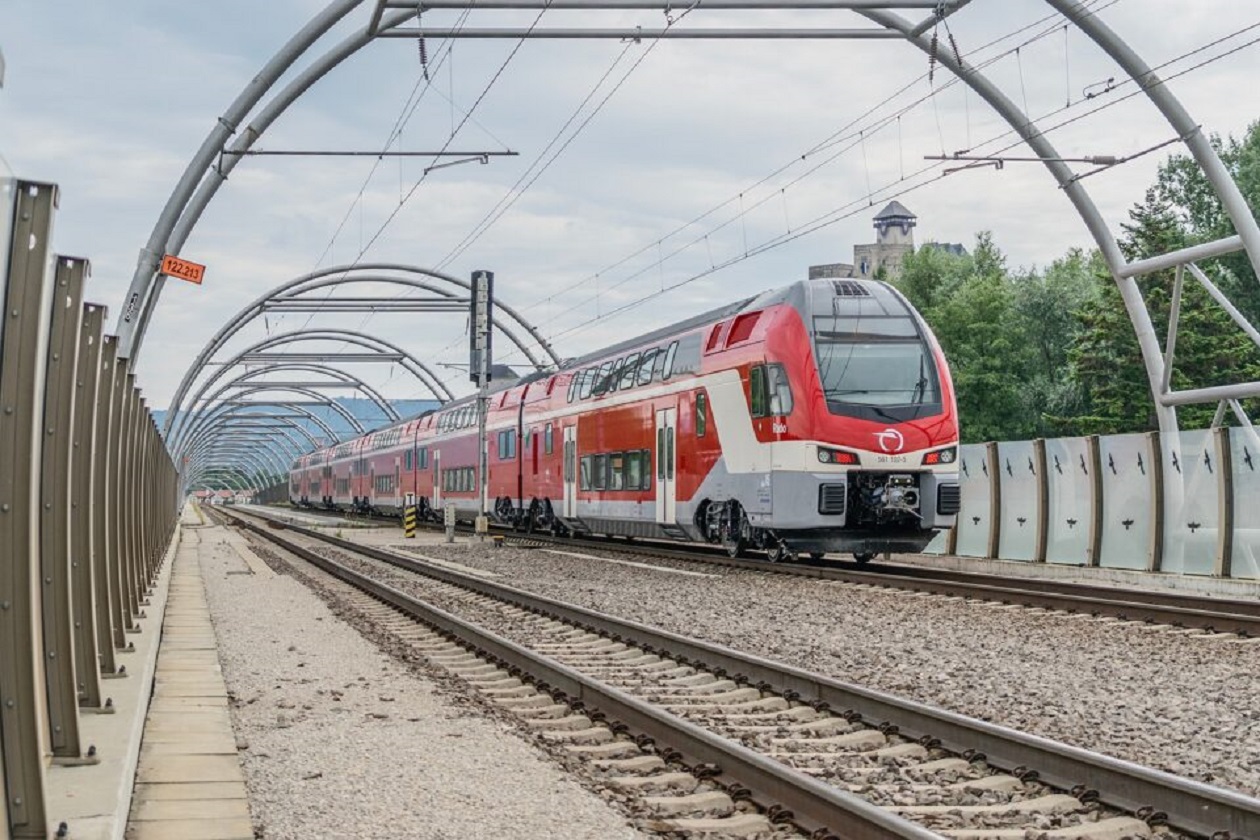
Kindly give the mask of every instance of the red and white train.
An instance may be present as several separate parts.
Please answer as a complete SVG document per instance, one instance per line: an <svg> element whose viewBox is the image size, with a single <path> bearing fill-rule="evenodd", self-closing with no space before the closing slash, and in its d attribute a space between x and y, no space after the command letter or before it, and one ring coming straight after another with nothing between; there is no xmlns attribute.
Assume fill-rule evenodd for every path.
<svg viewBox="0 0 1260 840"><path fill-rule="evenodd" d="M898 291L881 281L807 280L749 298L569 362L560 369L504 384L491 394L487 413L489 482L485 508L496 520L532 529L721 543L733 555L749 547L764 549L774 561L843 550L865 561L882 552L922 550L939 529L953 526L959 506L957 410L946 360L929 327ZM423 515L437 517L449 503L464 520L483 510L479 491L476 397L468 397L349 442L304 456L293 465L289 491L294 504L398 514L411 497Z"/></svg>

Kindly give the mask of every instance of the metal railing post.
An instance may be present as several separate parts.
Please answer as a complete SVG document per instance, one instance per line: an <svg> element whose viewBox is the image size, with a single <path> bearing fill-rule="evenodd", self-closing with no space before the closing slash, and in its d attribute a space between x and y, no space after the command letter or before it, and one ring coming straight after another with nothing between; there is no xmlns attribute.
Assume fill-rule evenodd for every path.
<svg viewBox="0 0 1260 840"><path fill-rule="evenodd" d="M78 716L78 696L74 664L74 623L71 599L71 571L72 543L81 538L71 533L71 501L75 379L81 327L83 283L88 263L82 260L58 257L55 261L54 290L50 303L50 336L47 352L41 435L43 439L40 455L40 596L42 607L42 645L47 701L47 723L54 760L78 761L82 756Z"/></svg>
<svg viewBox="0 0 1260 840"><path fill-rule="evenodd" d="M49 242L58 193L55 185L12 180L0 194L13 205L12 248L4 255L8 268L0 330L0 477L0 607L0 756L3 760L8 836L16 838L46 838L49 834L44 779L45 730L41 718L46 700L39 635L40 606L33 577L38 574L38 468L42 443L41 426L50 308L51 280Z"/></svg>
<svg viewBox="0 0 1260 840"><path fill-rule="evenodd" d="M135 374L129 371L124 377L122 398L124 403L123 423L120 432L119 473L120 524L122 550L121 559L122 587L125 597L128 633L139 633L140 629L137 620L140 614L139 596L136 583L134 522L135 505L134 498L135 482L132 468L133 438L137 405L135 398Z"/></svg>
<svg viewBox="0 0 1260 840"><path fill-rule="evenodd" d="M97 616L98 643L101 651L101 671L104 678L122 676L125 672L117 666L115 652L125 647L120 614L118 585L116 573L117 551L115 545L117 526L113 496L114 479L112 455L118 419L116 401L118 363L116 337L107 334L102 341L97 407L97 421L93 483L95 577L98 607Z"/></svg>
<svg viewBox="0 0 1260 840"><path fill-rule="evenodd" d="M130 646L124 635L133 626L125 575L125 528L124 481L122 473L123 436L126 425L126 395L128 362L117 358L114 371L109 446L106 469L107 485L107 512L110 549L109 572L111 581L113 634L117 650L127 650Z"/></svg>
<svg viewBox="0 0 1260 840"><path fill-rule="evenodd" d="M96 430L101 372L101 348L105 311L103 307L88 302L83 308L79 358L76 369L76 386L71 501L73 607L75 624L75 658L77 685L81 709L101 710L105 708L100 676L105 660L100 640L107 640L107 636L101 635L97 615L102 614L108 620L108 597L102 603L98 591L97 556L99 545L97 521L100 517L99 509L94 509L96 496ZM113 670L113 648L105 643L109 656L109 670Z"/></svg>

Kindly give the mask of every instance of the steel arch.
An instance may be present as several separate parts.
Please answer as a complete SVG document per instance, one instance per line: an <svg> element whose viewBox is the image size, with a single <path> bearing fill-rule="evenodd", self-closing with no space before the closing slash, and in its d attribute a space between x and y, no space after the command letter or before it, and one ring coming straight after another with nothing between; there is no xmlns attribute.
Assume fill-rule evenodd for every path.
<svg viewBox="0 0 1260 840"><path fill-rule="evenodd" d="M223 363L218 370L200 386L191 403L193 407L202 399L205 391L246 355L301 341L342 341L380 353L388 352L403 356L402 366L427 385L440 401L451 400L451 394L425 365L411 354L390 342L355 331L324 328L304 328L263 339L238 352L233 358ZM210 357L219 349L209 344L189 369L172 399L164 423L163 434L169 437L173 434L177 414L183 416L182 406L193 383L200 372L210 365ZM434 378L441 393L430 383L425 380L425 375ZM224 337L224 341L231 336L230 332Z"/></svg>
<svg viewBox="0 0 1260 840"><path fill-rule="evenodd" d="M257 422L249 422L238 415L233 418L214 423L203 428L187 444L185 451L193 452L200 441L214 435L230 430L239 430L252 431L269 430L276 434L277 439L287 440L292 446L296 457L319 448L317 441L310 433L294 422L271 425L263 425ZM297 432L304 436L310 444L309 448L290 432Z"/></svg>
<svg viewBox="0 0 1260 840"><path fill-rule="evenodd" d="M202 403L202 407L217 406L224 394L235 388L251 388L251 393L269 390L290 390L296 388L290 383L268 383L254 378L258 375L275 372L277 368L294 369L294 364L275 368L266 368L243 374L225 383ZM398 413L385 398L353 375L332 368L323 371L333 377L333 381L345 384L353 384L369 396L386 415L387 421L398 422ZM185 438L188 437L189 426L180 425L179 431L169 438L169 445L176 451L183 450ZM202 409L195 404L189 412L190 423ZM348 411L340 407L344 417L353 417ZM322 365L300 365L307 369ZM317 393L313 384L309 393ZM329 400L330 404L336 404L334 400Z"/></svg>
<svg viewBox="0 0 1260 840"><path fill-rule="evenodd" d="M170 404L173 408L180 405L194 382L219 350L248 323L263 314L271 301L299 299L305 293L323 288L360 283L385 283L423 290L445 298L458 296L428 281L400 276L369 274L358 275L354 272L391 271L426 276L471 293L471 282L421 267L397 263L366 263L355 266L334 266L301 276L278 286L253 301L234 316L214 335L189 367ZM390 342L355 331L315 328L309 331L344 334L348 342L351 336L375 342L405 356L423 374L412 371L439 400L446 401L453 396L434 372L410 354ZM559 365L561 361L545 338L511 306L496 299L495 308L513 320L530 335L545 352L551 364ZM515 332L496 319L494 326L521 351L537 370L546 366ZM329 310L335 312L335 299L330 299ZM290 336L308 331L299 330L283 335ZM168 413L166 424L170 428L172 414Z"/></svg>
<svg viewBox="0 0 1260 840"><path fill-rule="evenodd" d="M320 13L271 60L232 105L199 150L168 201L139 262L125 306L121 357L134 356L139 344L134 316L138 306L145 314L140 320L146 323L161 286L153 271L161 251L177 251L226 175L222 170L207 177L193 207L188 207L190 197L212 161L214 151L294 61L362 0L337 0ZM1240 234L1236 240L1260 275L1260 226L1239 199L1238 191L1216 154L1180 102L1124 40L1095 16L1078 0L1045 0L1117 62L1179 134L1209 180ZM1063 187L1102 251L1117 283L1141 348L1162 430L1176 432L1175 402L1226 400L1260 393L1260 383L1232 386L1225 390L1173 395L1162 390L1165 364L1150 324L1150 316L1132 281L1132 269L1116 251L1114 237L1098 215L1092 200L1065 164L1047 160L1046 167ZM373 23L348 38L297 75L277 98L268 103L233 148L250 147L274 120L317 80L371 41L377 32L395 26L415 14L408 10ZM1000 114L1044 159L1042 150L1053 148L1015 105L997 90L978 69L959 66L945 50L935 56L992 105L997 106ZM925 34L933 20L916 25L891 12L859 10L859 14L903 35L918 49L930 50ZM937 19L965 4L948 8L943 2L936 12ZM182 237L177 240L170 234L178 228Z"/></svg>
<svg viewBox="0 0 1260 840"><path fill-rule="evenodd" d="M210 469L222 469L241 466L232 459L248 455L255 462L253 468L264 474L268 472L279 475L287 475L287 469L277 473L276 463L263 445L261 440L239 439L224 439L215 443L202 447L194 456L190 456L190 468L199 467Z"/></svg>
<svg viewBox="0 0 1260 840"><path fill-rule="evenodd" d="M257 415L244 413L253 408L284 408L295 413L290 419L296 420L298 416L302 417L304 422L309 421L319 428L322 433L326 435L332 446L341 442L341 438L322 418L300 405L279 402L274 404L266 403L227 405L220 403L216 405L214 409L224 409L219 414L236 414L240 412L238 416L247 417L253 417ZM271 415L261 415L269 419L277 419ZM200 414L198 416L205 417L208 415Z"/></svg>

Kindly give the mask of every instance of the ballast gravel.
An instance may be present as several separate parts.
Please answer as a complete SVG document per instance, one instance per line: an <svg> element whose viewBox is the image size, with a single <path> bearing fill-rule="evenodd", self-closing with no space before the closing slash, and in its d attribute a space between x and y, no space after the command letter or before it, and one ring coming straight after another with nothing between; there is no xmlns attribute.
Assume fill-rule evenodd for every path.
<svg viewBox="0 0 1260 840"><path fill-rule="evenodd" d="M523 549L486 543L409 545L399 538L389 547L493 572L501 583L751 653L1173 773L1260 796L1260 712L1254 680L1260 669L1260 644L1203 634L931 596L920 596L827 581L745 571L574 546L573 553L611 557L634 565L571 556L547 548ZM706 577L673 573L667 569L706 573Z"/></svg>
<svg viewBox="0 0 1260 840"><path fill-rule="evenodd" d="M465 699L391 658L334 615L310 589L287 575L253 575L218 527L203 530L201 562L258 838L346 838L383 837L459 840L466 838L608 838L634 840L648 836L626 824L628 819L512 732L507 724L485 717Z"/></svg>

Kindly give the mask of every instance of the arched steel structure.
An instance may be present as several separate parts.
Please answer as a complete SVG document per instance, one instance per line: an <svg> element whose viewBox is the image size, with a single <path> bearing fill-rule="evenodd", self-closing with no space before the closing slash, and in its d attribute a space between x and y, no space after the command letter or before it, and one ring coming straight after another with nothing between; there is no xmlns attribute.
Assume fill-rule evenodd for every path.
<svg viewBox="0 0 1260 840"><path fill-rule="evenodd" d="M233 418L223 419L209 424L190 440L184 451L188 453L194 452L201 441L228 431L239 431L262 432L274 435L277 439L287 442L292 447L289 451L297 455L319 448L319 444L312 434L297 423L274 423L267 421L258 421L250 422L238 416ZM295 433L307 439L304 443Z"/></svg>
<svg viewBox="0 0 1260 840"><path fill-rule="evenodd" d="M292 343L310 341L335 341L364 348L386 360L397 363L423 384L435 398L442 402L452 399L452 394L432 368L421 361L413 354L389 341L357 331L327 327L309 327L270 336L251 345L223 364L229 366L252 354L260 354ZM215 349L207 358L208 365ZM326 353L321 355L332 356L337 354Z"/></svg>
<svg viewBox="0 0 1260 840"><path fill-rule="evenodd" d="M200 444L194 453L189 456L188 470L203 466L210 468L223 468L227 466L237 466L229 459L238 457L252 461L251 469L257 469L260 474L269 474L275 476L287 476L289 457L280 455L272 448L276 439L271 436L252 436L236 434L211 439Z"/></svg>
<svg viewBox="0 0 1260 840"><path fill-rule="evenodd" d="M224 402L240 400L253 394L271 391L288 392L301 395L308 398L313 402L328 407L346 420L348 425L359 435L365 434L366 430L358 419L340 404L312 389L293 385L271 386L254 385L243 389ZM243 403L235 403L240 404L263 406L284 404L276 401L261 400L257 402ZM214 401L218 397L213 397L206 401L206 405L218 405ZM226 386L217 393L221 394L228 387Z"/></svg>
<svg viewBox="0 0 1260 840"><path fill-rule="evenodd" d="M305 431L306 427L296 421L300 419L303 423L310 423L318 428L326 437L329 445L335 445L341 441L341 436L318 415L300 405L282 402L273 404L269 403L260 403L227 405L221 402L214 407L217 413L202 413L198 415L200 422L226 415L233 415L251 419L272 420L291 420ZM255 414L252 409L282 408L293 414L277 414L273 413ZM317 439L312 439L313 446L320 446Z"/></svg>
<svg viewBox="0 0 1260 840"><path fill-rule="evenodd" d="M1241 413L1239 400L1260 395L1260 382L1238 383L1183 392L1171 392L1169 372L1174 364L1175 324L1162 349L1134 278L1160 269L1192 267L1195 261L1243 249L1260 276L1260 228L1202 129L1164 83L1122 38L1078 0L1045 0L1116 62L1156 107L1198 163L1237 230L1237 236L1131 264L1121 255L1114 237L1082 183L1033 120L978 69L960 62L947 50L933 50L928 32L935 21L967 4L967 0L941 1L933 16L917 24L886 9L900 5L892 0L881 10L839 0L831 8L850 8L934 57L992 106L1038 155L1084 221L1116 281L1141 349L1161 430L1176 433L1176 405L1216 401ZM176 253L240 156L231 154L216 168L214 155L284 73L331 27L360 5L363 0L334 0L283 47L233 102L198 150L167 202L141 255L124 308L119 356L134 358L162 285L155 269L163 253ZM389 11L378 0L371 21L301 71L259 113L233 144L231 152L248 150L271 124L315 82L384 31L415 16L420 9ZM614 3L585 4L590 7L617 8ZM578 9L584 4L569 2L564 6ZM1203 278L1192 268L1191 275L1201 283ZM540 0L535 8L547 8L550 4Z"/></svg>
<svg viewBox="0 0 1260 840"><path fill-rule="evenodd" d="M191 411L203 397L206 391L231 368L250 359L266 360L265 351L295 343L311 341L338 341L364 348L390 361L397 361L405 370L424 384L437 399L444 401L451 399L451 393L429 367L407 352L393 343L355 331L324 328L303 328L263 339L242 350L230 359L217 365L218 369L201 384L189 404ZM210 366L213 355L233 333L221 331L222 340L212 340L188 369L172 400L164 421L163 434L169 438L183 415L187 414L182 407L190 389L200 373ZM277 363L284 361L277 356Z"/></svg>
<svg viewBox="0 0 1260 840"><path fill-rule="evenodd" d="M231 318L210 340L187 370L171 402L165 423L168 435L188 392L219 351L246 325L267 311L301 306L305 311L313 303L323 311L334 312L339 310L338 298L315 300L303 297L318 290L366 283L394 285L427 293L446 310L448 303L464 306L471 291L471 282L416 266L394 263L368 263L355 266L335 266L305 275L282 284L256 299ZM334 339L384 353L383 348L402 357L400 363L440 401L450 400L453 395L434 371L405 350L385 340L356 331L321 328L303 329L267 338L242 351L237 356L261 352L295 340ZM542 351L542 357L502 318L495 319L495 328L522 353L537 370L561 362L552 347L531 324L510 306L496 300L495 309L527 333ZM423 301L401 301L397 298L361 299L341 303L357 312L366 306L397 310L413 306L429 306Z"/></svg>
<svg viewBox="0 0 1260 840"><path fill-rule="evenodd" d="M222 406L229 397L240 397L249 394L272 391L285 391L318 396L319 392L314 389L322 383L270 382L253 378L259 372L251 372L237 377L223 384L211 395L188 411L188 421L167 439L168 446L177 453L183 450L189 437L204 423L219 415L210 412ZM382 410L387 421L393 422L400 419L395 409L384 398L372 391L373 399ZM326 399L327 404L336 408L342 417L352 421L353 426L361 435L367 431L359 421L335 400ZM334 383L355 385L353 378L343 379L333 379ZM229 393L236 389L242 389L238 394Z"/></svg>

